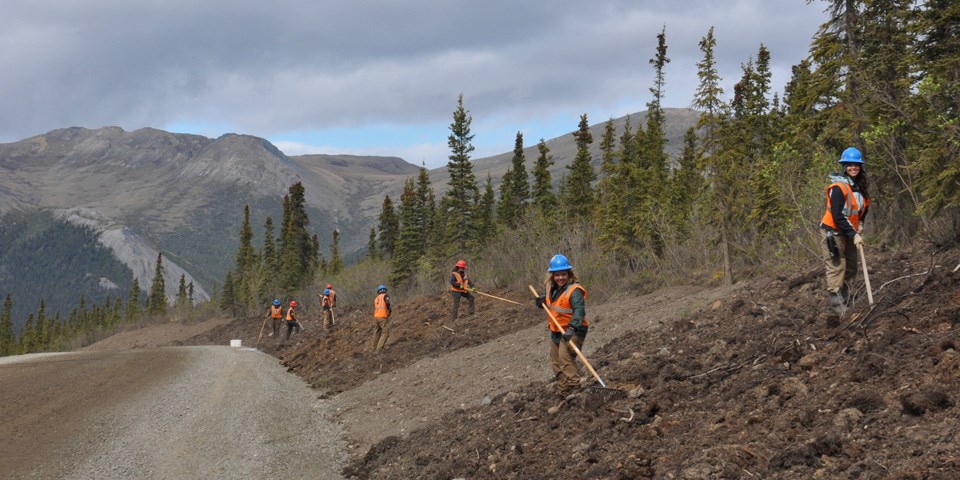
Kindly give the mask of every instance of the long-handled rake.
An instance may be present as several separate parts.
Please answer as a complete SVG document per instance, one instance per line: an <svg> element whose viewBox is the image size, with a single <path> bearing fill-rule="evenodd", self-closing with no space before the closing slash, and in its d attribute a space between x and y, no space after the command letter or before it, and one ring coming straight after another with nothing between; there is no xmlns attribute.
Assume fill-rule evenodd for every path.
<svg viewBox="0 0 960 480"><path fill-rule="evenodd" d="M482 292L474 288L471 287L467 289L471 292L499 300L513 304L522 305L520 302L518 302L497 296Z"/></svg>
<svg viewBox="0 0 960 480"><path fill-rule="evenodd" d="M600 387L592 386L588 389L598 393L613 395L627 395L626 391L618 388L608 387L583 354L573 341L567 342L567 346L571 348L600 385ZM548 306L544 303L542 307L547 313L554 326L561 331L564 330ZM535 298L539 298L539 295L532 285L529 287Z"/></svg>
<svg viewBox="0 0 960 480"><path fill-rule="evenodd" d="M262 337L265 326L270 317L270 315L266 316L260 330L256 343L255 348L258 347L260 341Z"/></svg>
<svg viewBox="0 0 960 480"><path fill-rule="evenodd" d="M864 251L862 244L858 244L857 247L861 261L867 294L868 298L869 305L873 306L874 302L872 292Z"/></svg>

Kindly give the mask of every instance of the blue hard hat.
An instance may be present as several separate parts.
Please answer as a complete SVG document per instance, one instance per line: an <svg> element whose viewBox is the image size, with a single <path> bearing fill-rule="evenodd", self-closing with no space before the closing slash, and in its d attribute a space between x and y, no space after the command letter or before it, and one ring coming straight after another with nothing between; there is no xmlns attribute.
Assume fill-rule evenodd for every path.
<svg viewBox="0 0 960 480"><path fill-rule="evenodd" d="M279 306L281 303L279 299L275 299L273 302L274 307L275 306Z"/></svg>
<svg viewBox="0 0 960 480"><path fill-rule="evenodd" d="M329 289L325 289L323 292L324 295L328 295L330 294L330 290Z"/></svg>
<svg viewBox="0 0 960 480"><path fill-rule="evenodd" d="M547 272L554 272L559 271L570 270L573 268L570 264L568 260L565 256L561 254L556 254L550 261L550 266Z"/></svg>
<svg viewBox="0 0 960 480"><path fill-rule="evenodd" d="M377 287L377 293L385 292L387 291L387 287L383 285L381 285Z"/></svg>
<svg viewBox="0 0 960 480"><path fill-rule="evenodd" d="M866 163L862 160L862 154L857 148L853 147L849 147L843 151L838 163L845 163L862 164Z"/></svg>

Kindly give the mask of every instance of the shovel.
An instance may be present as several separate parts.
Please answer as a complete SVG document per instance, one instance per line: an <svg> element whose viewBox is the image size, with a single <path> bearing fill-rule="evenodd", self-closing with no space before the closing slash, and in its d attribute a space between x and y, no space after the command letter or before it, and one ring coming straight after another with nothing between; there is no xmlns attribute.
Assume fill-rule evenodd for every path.
<svg viewBox="0 0 960 480"><path fill-rule="evenodd" d="M868 301L870 306L873 306L874 302L872 292L866 261L862 244L858 244L857 247L861 261L866 289L867 291Z"/></svg>
<svg viewBox="0 0 960 480"><path fill-rule="evenodd" d="M602 387L591 387L592 390L610 394L625 395L627 392L621 389L607 387L605 382L601 378L577 346L572 342L567 342L567 346L571 348L601 386ZM555 327L562 331L563 329L559 322L553 314L549 307L545 303L541 306L547 313L551 321ZM536 298L539 298L539 295L533 286L528 286Z"/></svg>

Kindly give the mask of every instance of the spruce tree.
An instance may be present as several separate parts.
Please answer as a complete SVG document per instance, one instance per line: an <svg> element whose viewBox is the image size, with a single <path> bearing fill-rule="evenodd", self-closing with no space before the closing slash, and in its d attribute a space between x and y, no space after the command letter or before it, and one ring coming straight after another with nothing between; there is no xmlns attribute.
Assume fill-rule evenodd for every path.
<svg viewBox="0 0 960 480"><path fill-rule="evenodd" d="M379 248L377 242L377 237L375 228L371 226L369 234L368 239L366 250L366 255L368 259L373 260L380 260L380 253Z"/></svg>
<svg viewBox="0 0 960 480"><path fill-rule="evenodd" d="M519 215L519 206L517 201L515 201L512 183L513 172L512 167L508 167L501 180L500 187L500 196L497 205L497 220L503 227L511 229L516 228Z"/></svg>
<svg viewBox="0 0 960 480"><path fill-rule="evenodd" d="M593 141L586 114L580 116L579 129L573 133L577 147L577 153L572 163L567 166L568 172L564 179L563 186L564 197L563 202L567 207L568 218L572 220L589 220L593 214L594 208L594 193L592 183L596 178L596 174L591 163L591 155L588 147Z"/></svg>
<svg viewBox="0 0 960 480"><path fill-rule="evenodd" d="M511 197L517 206L517 210L511 223L515 224L523 217L526 207L530 200L530 185L525 164L524 142L522 133L518 131L516 136L511 168L512 172L510 185L512 193Z"/></svg>
<svg viewBox="0 0 960 480"><path fill-rule="evenodd" d="M289 291L293 291L300 287L305 279L312 273L312 269L316 267L319 251L317 247L312 241L307 227L309 220L305 207L305 190L302 182L298 182L289 187L288 200L289 219L286 227L287 235L282 254L282 275L283 287Z"/></svg>
<svg viewBox="0 0 960 480"><path fill-rule="evenodd" d="M379 217L379 223L377 229L379 232L378 243L381 251L384 258L393 258L400 229L400 222L392 201L387 194L384 199Z"/></svg>
<svg viewBox="0 0 960 480"><path fill-rule="evenodd" d="M434 216L434 194L430 184L429 173L425 166L421 166L416 183L416 195L417 223L420 229L421 237L419 241L421 253L425 253L427 248L429 233Z"/></svg>
<svg viewBox="0 0 960 480"><path fill-rule="evenodd" d="M401 227L393 261L393 270L390 277L390 283L397 285L403 284L412 277L416 270L417 263L423 254L422 233L418 224L419 214L417 210L417 195L414 180L411 178L406 180L401 198L400 213Z"/></svg>
<svg viewBox="0 0 960 480"><path fill-rule="evenodd" d="M628 245L625 241L625 232L630 229L626 226L624 195L627 190L621 173L626 168L618 161L616 149L615 126L611 117L605 125L600 147L602 158L600 170L600 179L597 190L598 200L598 239L605 249L615 255L622 258L627 256L626 250ZM625 121L629 129L629 115Z"/></svg>
<svg viewBox="0 0 960 480"><path fill-rule="evenodd" d="M228 271L225 276L223 291L222 290L219 306L220 310L226 313L233 315L235 311L235 303L236 305L235 297L233 273L232 271Z"/></svg>
<svg viewBox="0 0 960 480"><path fill-rule="evenodd" d="M268 278L273 278L278 266L278 258L277 249L274 236L274 227L272 217L267 216L264 225L264 243L262 256L264 267L268 273Z"/></svg>
<svg viewBox="0 0 960 480"><path fill-rule="evenodd" d="M450 177L444 198L447 206L446 245L451 253L475 242L476 238L475 210L479 191L469 155L475 148L471 143L474 136L470 130L472 119L463 104L463 94L460 94L450 127L451 133L448 138L448 144L450 151L448 166Z"/></svg>
<svg viewBox="0 0 960 480"><path fill-rule="evenodd" d="M147 308L148 313L152 315L161 315L165 314L168 306L165 291L165 284L163 274L162 257L162 253L158 253L158 255L155 266L155 274L153 278Z"/></svg>
<svg viewBox="0 0 960 480"><path fill-rule="evenodd" d="M343 269L344 265L339 250L340 246L339 245L340 233L338 228L334 228L332 235L331 252L331 257L326 270L330 275L338 275Z"/></svg>
<svg viewBox="0 0 960 480"><path fill-rule="evenodd" d="M34 340L34 351L46 351L49 345L50 325L49 325L45 310L45 302L42 297L41 297L37 313L35 339Z"/></svg>
<svg viewBox="0 0 960 480"><path fill-rule="evenodd" d="M8 293L5 297L3 304L3 309L0 315L0 356L5 356L15 354L16 339L13 331L12 322L12 306L13 308L12 296Z"/></svg>
<svg viewBox="0 0 960 480"><path fill-rule="evenodd" d="M549 148L546 144L545 140L541 138L538 144L538 156L535 162L533 172L534 182L532 194L533 204L542 216L548 215L556 205L557 201L553 189L551 174L549 169L554 164L552 156Z"/></svg>
<svg viewBox="0 0 960 480"><path fill-rule="evenodd" d="M187 304L188 300L187 295L187 286L185 278L185 274L181 274L181 276L179 280L177 297L176 300L176 304L178 307L182 307Z"/></svg>
<svg viewBox="0 0 960 480"><path fill-rule="evenodd" d="M673 172L671 183L670 217L674 222L674 227L677 232L678 240L684 240L690 232L690 226L693 209L702 187L702 177L697 165L697 137L695 128L691 127L684 134L684 147L678 162L678 166Z"/></svg>
<svg viewBox="0 0 960 480"><path fill-rule="evenodd" d="M34 315L30 313L21 333L19 344L18 353L23 354L34 352L34 345L36 341L36 335L34 323Z"/></svg>
<svg viewBox="0 0 960 480"><path fill-rule="evenodd" d="M236 264L234 270L234 277L235 293L237 301L246 308L252 306L253 302L253 298L252 285L256 282L253 277L254 273L255 250L252 244L253 238L253 233L250 221L250 212L249 205L245 205L244 212L243 223L239 233L239 246L236 256Z"/></svg>
<svg viewBox="0 0 960 480"><path fill-rule="evenodd" d="M138 279L134 277L130 291L128 292L125 316L125 321L128 323L133 323L139 321L142 315L142 312L140 298L140 288Z"/></svg>
<svg viewBox="0 0 960 480"><path fill-rule="evenodd" d="M195 289L193 281L192 281L188 283L187 293L188 291L187 301L189 306L193 306L194 304L194 289Z"/></svg>
<svg viewBox="0 0 960 480"><path fill-rule="evenodd" d="M474 251L480 251L489 239L496 235L498 229L494 220L495 202L495 195L492 183L492 177L488 174L484 187L483 193L479 199L476 210L477 213L476 218L477 241L474 247Z"/></svg>

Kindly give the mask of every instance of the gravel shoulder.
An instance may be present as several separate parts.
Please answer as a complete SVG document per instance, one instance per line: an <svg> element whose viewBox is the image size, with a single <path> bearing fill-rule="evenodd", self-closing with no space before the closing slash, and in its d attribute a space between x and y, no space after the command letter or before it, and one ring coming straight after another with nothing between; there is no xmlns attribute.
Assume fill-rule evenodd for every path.
<svg viewBox="0 0 960 480"><path fill-rule="evenodd" d="M118 479L123 478L339 478L346 456L339 425L324 418L324 404L306 384L280 367L274 358L251 349L223 347L180 347L104 353L80 353L26 358L0 365L0 469L6 478Z"/></svg>

